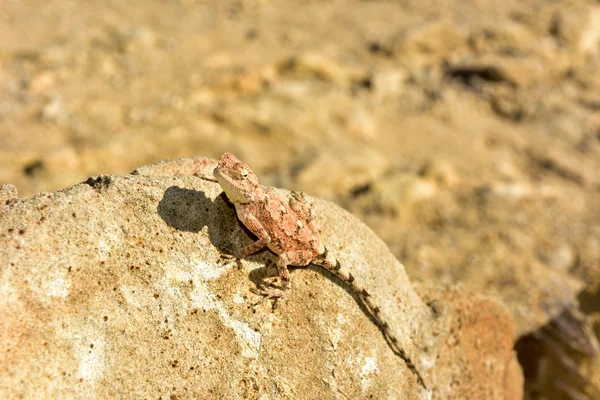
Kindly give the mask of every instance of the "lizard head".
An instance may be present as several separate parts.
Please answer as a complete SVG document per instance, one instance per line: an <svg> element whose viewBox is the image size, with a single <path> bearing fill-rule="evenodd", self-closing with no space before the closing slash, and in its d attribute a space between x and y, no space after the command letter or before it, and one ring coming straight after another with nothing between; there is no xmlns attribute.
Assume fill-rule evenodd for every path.
<svg viewBox="0 0 600 400"><path fill-rule="evenodd" d="M253 201L256 190L259 186L258 179L255 173L251 170L249 166L230 153L224 153L221 157L217 166L212 173L232 203L247 203Z"/></svg>

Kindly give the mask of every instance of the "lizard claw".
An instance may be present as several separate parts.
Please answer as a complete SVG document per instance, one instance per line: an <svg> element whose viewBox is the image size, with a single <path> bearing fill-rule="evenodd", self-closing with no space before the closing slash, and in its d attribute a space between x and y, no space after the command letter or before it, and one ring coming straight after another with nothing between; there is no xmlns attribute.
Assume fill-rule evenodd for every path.
<svg viewBox="0 0 600 400"><path fill-rule="evenodd" d="M275 300L284 298L288 296L290 290L285 290L278 287L271 283L268 283L269 287L265 287L263 283L257 288L252 288L250 289L252 293L263 296L264 297L261 302L268 299L275 299Z"/></svg>
<svg viewBox="0 0 600 400"><path fill-rule="evenodd" d="M276 309L279 303L279 300L284 298L288 296L290 290L285 290L278 288L273 284L269 283L271 287L267 288L262 284L257 288L252 288L250 289L252 293L263 296L263 297L252 305L255 310L258 305L267 300L273 300L272 305L272 312Z"/></svg>

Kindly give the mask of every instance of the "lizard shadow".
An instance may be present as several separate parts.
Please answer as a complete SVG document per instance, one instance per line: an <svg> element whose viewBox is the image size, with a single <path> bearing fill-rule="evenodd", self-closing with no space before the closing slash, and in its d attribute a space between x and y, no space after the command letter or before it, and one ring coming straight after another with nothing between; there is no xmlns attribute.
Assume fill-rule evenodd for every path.
<svg viewBox="0 0 600 400"><path fill-rule="evenodd" d="M350 295L357 304L362 312L366 315L373 324L378 327L381 332L384 333L377 321L373 313L369 309L365 303L362 299L356 292L351 289L350 285L344 282L332 273L322 267L312 264L310 264L307 268L318 273L327 279L331 281L336 285L341 288L349 295Z"/></svg>
<svg viewBox="0 0 600 400"><path fill-rule="evenodd" d="M180 231L199 233L205 226L211 244L224 254L233 255L233 250L230 245L232 232L236 232L240 227L234 211L222 194L214 200L206 196L205 192L172 186L165 190L164 194L157 207L157 212L167 225Z"/></svg>
<svg viewBox="0 0 600 400"><path fill-rule="evenodd" d="M207 226L207 234L212 245L225 255L232 256L236 253L232 244L240 241L239 236L246 232L247 245L255 240L253 235L238 219L233 205L223 192L213 200L201 191L183 188L176 186L171 186L165 190L164 194L157 207L158 214L168 226L180 231L197 233ZM268 266L274 263L273 255L269 258L270 251L263 249L246 258L260 262L264 262L267 266L263 273L262 278L267 277ZM252 280L256 283L260 282Z"/></svg>

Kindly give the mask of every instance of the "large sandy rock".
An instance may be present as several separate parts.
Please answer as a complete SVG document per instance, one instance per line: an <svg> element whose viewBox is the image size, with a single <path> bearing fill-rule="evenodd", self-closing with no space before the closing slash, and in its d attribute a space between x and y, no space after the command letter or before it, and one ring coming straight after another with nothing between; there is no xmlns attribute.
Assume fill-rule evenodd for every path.
<svg viewBox="0 0 600 400"><path fill-rule="evenodd" d="M519 370L512 350L513 334L511 318L501 304L457 291L426 289L427 305L414 290L404 269L372 231L338 206L312 198L326 244L342 263L371 290L402 345L424 375L430 391L421 389L405 363L391 351L377 327L342 284L316 267L292 271L293 294L273 309L269 301L254 305L259 299L249 289L273 271L274 254L264 251L236 264L222 256L253 240L241 226L218 184L188 174L209 173L214 161L200 158L178 160L138 169L131 175L101 176L59 192L41 193L30 199L7 198L0 207L0 398L212 398L301 399L368 398L387 399L450 398L481 393L481 385L487 386L486 398L519 398Z"/></svg>
<svg viewBox="0 0 600 400"><path fill-rule="evenodd" d="M436 285L417 284L417 289L423 300L430 304L434 312L444 316L445 330L442 335L445 339L437 352L437 358L433 373L437 384L433 398L444 399L523 399L523 375L519 364L512 350L515 336L515 328L509 310L498 301L474 292Z"/></svg>

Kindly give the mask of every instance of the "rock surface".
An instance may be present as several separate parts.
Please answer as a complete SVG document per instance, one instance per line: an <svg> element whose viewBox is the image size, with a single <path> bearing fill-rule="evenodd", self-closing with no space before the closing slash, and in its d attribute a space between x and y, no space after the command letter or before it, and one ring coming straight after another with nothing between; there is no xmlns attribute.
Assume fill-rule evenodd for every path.
<svg viewBox="0 0 600 400"><path fill-rule="evenodd" d="M293 294L274 309L266 301L253 306L258 299L248 289L272 272L274 256L265 251L236 264L222 257L233 249L254 240L245 233L217 183L179 173L192 171L202 174L213 161L201 158L177 160L137 169L135 175L101 175L65 190L7 201L0 209L0 398L258 398L262 399L365 398L391 399L448 398L485 394L490 399L518 398L520 372L512 347L514 336L510 314L498 303L480 296L434 287L422 288L424 300L415 292L403 268L371 230L342 209L323 200L312 199L325 242L345 266L371 290L407 352L424 374L431 393L422 390L401 359L393 354L376 327L340 283L317 268L297 269L292 272Z"/></svg>
<svg viewBox="0 0 600 400"><path fill-rule="evenodd" d="M445 383L436 387L433 398L446 399L464 399L468 398L479 399L518 399L523 397L523 375L519 364L513 352L514 328L510 314L502 304L487 297L460 289L421 284L416 287L417 291L436 313L451 315L451 318L446 320L445 331L435 331L446 338L439 349L433 374Z"/></svg>
<svg viewBox="0 0 600 400"><path fill-rule="evenodd" d="M98 174L123 174L158 160L198 155L217 157L229 150L247 162L268 185L303 191L339 204L372 228L404 265L411 280L444 285L460 284L467 290L495 297L509 308L518 338L527 340L557 323L565 313L577 313L583 292L597 292L600 279L600 8L597 0L550 1L546 0L401 1L207 0L147 0L143 2L67 2L63 0L0 1L0 184L13 183L22 196L59 190ZM526 372L526 395L535 397L541 385L551 395L580 390L579 380L566 380L566 390L550 390L553 370L560 379L561 365L539 374ZM575 356L576 369L590 384L598 386L598 356L582 361ZM521 365L547 365L548 356L530 351L520 356ZM585 318L598 325L600 310L588 306ZM15 198L14 190L4 185L0 191L0 201ZM180 168L194 174L204 166L190 164Z"/></svg>

